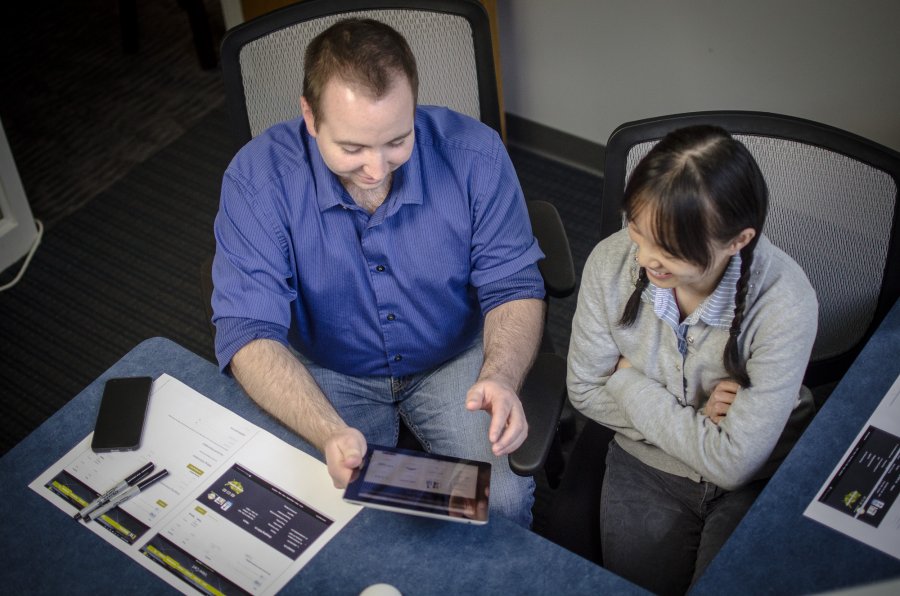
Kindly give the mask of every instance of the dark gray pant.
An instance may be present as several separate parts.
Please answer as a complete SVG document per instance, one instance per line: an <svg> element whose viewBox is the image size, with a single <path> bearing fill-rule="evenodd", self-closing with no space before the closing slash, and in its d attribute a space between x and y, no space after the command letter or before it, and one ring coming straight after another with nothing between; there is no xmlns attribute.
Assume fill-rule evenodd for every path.
<svg viewBox="0 0 900 596"><path fill-rule="evenodd" d="M757 481L734 491L726 491L709 482L697 482L660 471L640 462L612 441L609 449L602 491L600 517L603 565L611 571L657 594L684 594L699 577L730 535L765 485L765 481Z"/></svg>

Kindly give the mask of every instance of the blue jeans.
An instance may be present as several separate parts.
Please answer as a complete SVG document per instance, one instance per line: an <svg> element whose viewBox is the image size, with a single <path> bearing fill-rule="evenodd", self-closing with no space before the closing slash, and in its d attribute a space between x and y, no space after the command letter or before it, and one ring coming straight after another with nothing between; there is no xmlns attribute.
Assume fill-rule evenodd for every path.
<svg viewBox="0 0 900 596"><path fill-rule="evenodd" d="M684 594L703 572L742 518L764 486L766 481L756 481L734 491L726 491L709 482L700 482L666 473L646 465L625 451L613 440L610 444L601 496L600 524L603 566L615 573L657 594Z"/></svg>
<svg viewBox="0 0 900 596"><path fill-rule="evenodd" d="M465 407L465 394L477 379L483 360L483 349L480 341L459 356L429 371L400 378L384 377L357 377L346 375L321 367L298 355L338 413L348 425L361 431L368 443L391 446L398 444L400 416L428 451L463 458L490 462L492 466L490 497L490 512L506 517L527 528L531 525L534 485L534 478L518 476L511 471L506 456L498 457L492 453L488 435L490 416L484 411L469 412Z"/></svg>

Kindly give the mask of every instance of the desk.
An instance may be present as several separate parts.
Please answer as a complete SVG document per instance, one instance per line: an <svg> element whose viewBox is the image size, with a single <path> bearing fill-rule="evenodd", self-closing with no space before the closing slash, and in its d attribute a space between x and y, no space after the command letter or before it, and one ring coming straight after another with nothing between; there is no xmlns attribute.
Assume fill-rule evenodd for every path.
<svg viewBox="0 0 900 596"><path fill-rule="evenodd" d="M255 406L229 377L219 374L214 365L171 342L157 337L140 344L0 460L4 510L0 540L0 583L6 593L124 594L171 593L172 588L88 531L26 486L91 431L103 384L108 377L169 374L287 442L321 459L314 449ZM472 526L364 509L287 585L283 593L357 594L368 585L385 581L398 587L405 595L458 593L462 594L643 593L638 587L502 518L495 517L485 526Z"/></svg>
<svg viewBox="0 0 900 596"><path fill-rule="evenodd" d="M755 593L768 592L796 594L836 589L900 576L900 561L886 554L803 516L803 512L819 490L900 372L900 300L889 313L857 359L695 587L691 594L720 594L726 585L728 593Z"/></svg>

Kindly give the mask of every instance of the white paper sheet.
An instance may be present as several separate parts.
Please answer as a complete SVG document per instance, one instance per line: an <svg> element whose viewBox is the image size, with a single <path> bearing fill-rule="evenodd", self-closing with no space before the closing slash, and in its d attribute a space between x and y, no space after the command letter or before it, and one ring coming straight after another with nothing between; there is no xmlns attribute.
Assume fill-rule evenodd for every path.
<svg viewBox="0 0 900 596"><path fill-rule="evenodd" d="M900 559L900 503L896 500L900 489L900 377L898 377L850 446L815 498L805 510L804 515L895 557Z"/></svg>
<svg viewBox="0 0 900 596"><path fill-rule="evenodd" d="M90 449L91 434L31 483L30 487L65 512L75 515L83 506L146 463L154 462L156 471L167 469L170 475L97 520L83 525L182 592L273 594L281 588L361 509L342 500L340 490L334 488L325 465L207 398L167 374L154 380L141 449L132 452L95 454Z"/></svg>

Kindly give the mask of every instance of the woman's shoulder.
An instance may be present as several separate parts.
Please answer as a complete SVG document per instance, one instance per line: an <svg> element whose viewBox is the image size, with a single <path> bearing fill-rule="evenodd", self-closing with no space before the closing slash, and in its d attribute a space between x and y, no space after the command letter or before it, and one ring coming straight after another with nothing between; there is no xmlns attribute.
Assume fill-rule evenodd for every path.
<svg viewBox="0 0 900 596"><path fill-rule="evenodd" d="M754 253L754 262L752 268L754 278L751 282L751 291L767 302L778 302L782 308L792 305L815 312L817 307L816 293L805 271L791 256L771 242L766 236L762 236Z"/></svg>
<svg viewBox="0 0 900 596"><path fill-rule="evenodd" d="M803 268L789 255L783 250L774 244L767 236L763 235L758 243L757 248L754 254L755 268L765 268L768 275L776 278L780 281L792 280L796 286L808 288L811 292L812 288L807 275Z"/></svg>
<svg viewBox="0 0 900 596"><path fill-rule="evenodd" d="M633 256L633 244L627 232L627 229L623 229L602 240L593 248L588 258L586 267L597 267L608 268L634 261Z"/></svg>
<svg viewBox="0 0 900 596"><path fill-rule="evenodd" d="M585 265L585 275L589 275L605 281L625 277L629 279L636 278L638 272L634 255L634 245L625 228L600 241L592 250Z"/></svg>

